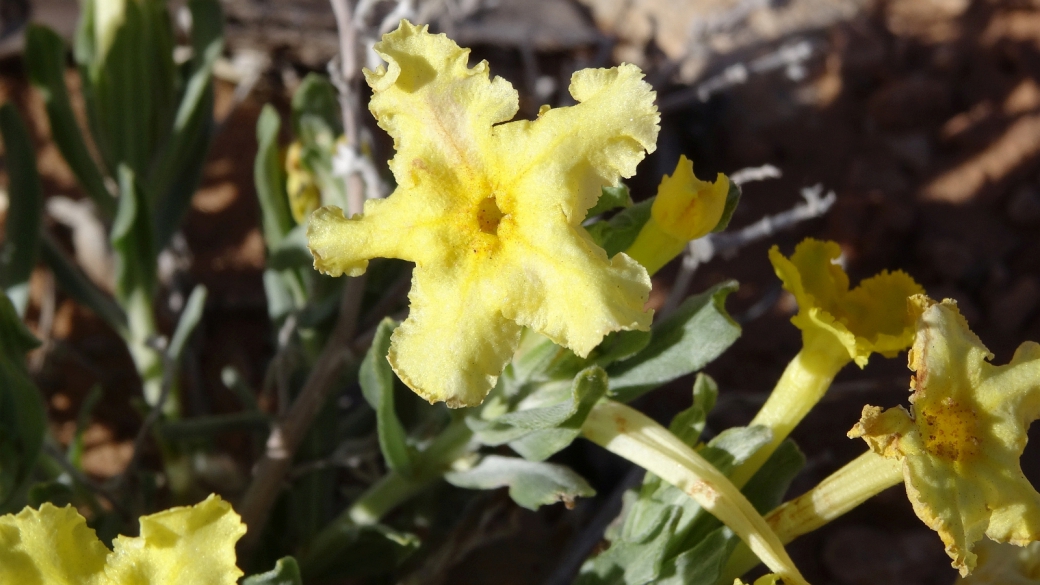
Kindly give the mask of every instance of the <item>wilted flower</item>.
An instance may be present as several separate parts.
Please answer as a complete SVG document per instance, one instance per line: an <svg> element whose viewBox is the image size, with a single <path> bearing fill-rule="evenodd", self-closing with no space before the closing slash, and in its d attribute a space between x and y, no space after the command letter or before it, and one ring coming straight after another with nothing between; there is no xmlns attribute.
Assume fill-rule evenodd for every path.
<svg viewBox="0 0 1040 585"><path fill-rule="evenodd" d="M88 526L84 518L70 505L60 509L46 502L37 510L28 507L16 515L0 516L0 583L55 585L233 585L242 574L236 565L235 543L247 530L228 503L213 495L195 506L175 508L140 518L140 537L119 536L113 541L114 551L109 551Z"/></svg>
<svg viewBox="0 0 1040 585"><path fill-rule="evenodd" d="M768 426L774 432L771 444L757 452L731 475L735 484L743 485L823 396L837 373L851 361L863 368L874 351L889 357L912 344L915 317L908 308L907 298L924 291L911 277L901 271L881 273L863 281L851 291L848 276L837 262L842 252L838 244L807 238L798 245L790 258L785 258L775 245L769 252L770 259L786 290L793 294L798 304L798 312L791 320L802 332L803 348L790 363L765 404L750 424Z"/></svg>
<svg viewBox="0 0 1040 585"><path fill-rule="evenodd" d="M651 275L682 252L688 242L704 236L714 230L723 216L730 184L728 178L720 172L714 183L700 180L694 175L693 163L682 155L673 174L663 178L651 208L651 216L626 253L641 263Z"/></svg>
<svg viewBox="0 0 1040 585"><path fill-rule="evenodd" d="M580 225L604 187L632 174L645 153L655 148L659 118L651 89L636 66L576 71L569 90L579 105L555 109L543 107L536 120L507 122L518 110L518 94L503 78L490 79L486 62L467 67L469 53L447 38L405 22L374 47L389 65L364 74L374 93L369 108L393 138L397 152L390 165L398 186L386 200L368 200L361 215L347 220L339 207L320 208L311 218L308 236L317 269L330 275L361 275L372 257L392 257L414 262L410 316L394 333L388 359L401 380L431 402L443 400L454 407L480 404L515 350L522 327L529 327L584 357L611 331L648 328L653 314L643 308L651 285L645 269L623 253L609 260Z"/></svg>
<svg viewBox="0 0 1040 585"><path fill-rule="evenodd" d="M1021 546L1040 539L1040 496L1023 475L1019 461L1026 444L1028 424L1040 417L1040 345L1031 341L1021 344L1008 365L994 366L987 361L994 357L969 328L952 299L938 303L920 294L911 300L920 313L915 341L909 355L909 366L916 373L911 382L913 415L901 408L886 409L865 406L861 420L848 435L865 439L874 452L901 461L908 495L919 518L939 533L955 566L965 576L977 563L972 548L984 535L998 542L1008 542Z"/></svg>

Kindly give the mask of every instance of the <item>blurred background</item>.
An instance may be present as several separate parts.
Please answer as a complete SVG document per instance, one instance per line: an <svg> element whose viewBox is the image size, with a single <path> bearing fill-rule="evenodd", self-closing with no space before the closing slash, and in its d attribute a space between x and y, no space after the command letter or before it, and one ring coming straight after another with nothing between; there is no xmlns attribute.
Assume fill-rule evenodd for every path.
<svg viewBox="0 0 1040 585"><path fill-rule="evenodd" d="M1023 340L1040 340L1040 2L1023 0L413 0L406 2L367 2L380 19L405 14L447 34L519 89L521 117L534 117L540 104L567 105L569 76L577 69L635 62L657 91L663 126L657 148L629 184L635 201L652 195L659 180L685 153L701 178L772 164L768 180L747 182L730 233L793 208L809 218L702 262L675 262L654 277L654 306L733 277L741 283L728 308L745 325L743 337L707 370L720 384L720 401L708 424L714 431L748 422L800 344L799 332L787 322L796 307L773 274L765 251L776 243L786 255L806 235L840 242L852 282L884 270L906 270L935 298L955 298L975 331L1003 364ZM200 282L210 290L203 321L185 356L184 399L193 413L220 413L236 407L220 373L231 364L258 388L275 349L262 282L265 254L253 177L257 118L265 102L287 115L291 96L307 73L324 71L339 49L333 10L326 0L226 0L225 51L218 63L215 108L218 131L186 223L160 266L172 305ZM33 274L29 320L45 345L30 356L32 372L46 396L54 436L67 444L89 388L101 384L108 399L94 412L84 439L83 467L92 477L114 477L129 463L140 418L125 398L137 395L139 383L123 344L97 317L64 297L43 269ZM449 541L454 550L408 583L478 583L494 574L496 583L566 583L567 567L585 558L572 550L630 474L625 464L580 441L560 456L594 482L601 495L569 511L556 506L528 513L500 497ZM890 490L842 519L788 547L804 574L815 584L948 584L955 578L938 538L915 518L904 495ZM902 356L888 361L876 355L862 373L851 366L793 436L809 459L791 494L801 493L864 449L845 437L865 403L887 407L906 403L909 373ZM85 197L50 139L42 98L29 86L21 60L23 24L33 19L71 36L79 9L73 0L3 0L0 4L0 100L15 102L30 126L46 196ZM87 275L107 283L110 266L73 210L48 204L46 222ZM216 489L240 491L253 443L246 433L228 433L208 463ZM637 407L664 420L689 403L689 379L642 398ZM393 154L388 141L365 111L361 118L383 161ZM1035 486L1040 480L1040 450L1033 441L1022 462ZM83 108L75 69L66 75L75 107ZM803 191L837 196L829 208Z"/></svg>

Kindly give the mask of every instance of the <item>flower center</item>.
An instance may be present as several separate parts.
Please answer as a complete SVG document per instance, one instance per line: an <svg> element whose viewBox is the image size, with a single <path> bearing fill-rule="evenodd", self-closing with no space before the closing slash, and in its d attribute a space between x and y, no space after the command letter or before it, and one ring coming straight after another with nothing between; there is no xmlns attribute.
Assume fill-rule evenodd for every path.
<svg viewBox="0 0 1040 585"><path fill-rule="evenodd" d="M504 216L497 204L494 197L487 197L478 204L477 209L477 219L480 230L485 233L493 235L497 235L497 231L499 224Z"/></svg>
<svg viewBox="0 0 1040 585"><path fill-rule="evenodd" d="M922 410L923 426L925 447L931 453L941 458L954 462L966 461L979 453L981 441L978 435L978 426L977 414L970 408L949 398L945 398L939 403L930 405Z"/></svg>

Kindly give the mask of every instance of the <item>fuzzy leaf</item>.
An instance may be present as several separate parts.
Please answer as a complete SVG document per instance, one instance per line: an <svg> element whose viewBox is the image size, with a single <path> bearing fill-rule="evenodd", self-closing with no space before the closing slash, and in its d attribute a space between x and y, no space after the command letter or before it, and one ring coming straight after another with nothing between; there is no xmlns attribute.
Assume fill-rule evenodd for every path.
<svg viewBox="0 0 1040 585"><path fill-rule="evenodd" d="M535 510L542 506L562 501L570 508L576 497L592 497L596 493L583 478L569 468L561 465L542 462L534 462L517 458L488 455L477 465L469 470L450 472L444 475L447 481L458 487L473 489L494 489L508 485L510 497L519 505L530 510Z"/></svg>

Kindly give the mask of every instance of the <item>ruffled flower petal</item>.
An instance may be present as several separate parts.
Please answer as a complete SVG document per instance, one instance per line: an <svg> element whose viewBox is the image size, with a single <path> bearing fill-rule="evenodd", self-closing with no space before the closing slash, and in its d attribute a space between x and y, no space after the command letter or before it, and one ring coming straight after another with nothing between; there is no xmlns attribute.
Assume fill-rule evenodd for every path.
<svg viewBox="0 0 1040 585"><path fill-rule="evenodd" d="M983 540L976 545L977 563L975 570L969 575L958 579L954 585L1036 585L1040 580L1040 541L1031 543L1023 547Z"/></svg>
<svg viewBox="0 0 1040 585"><path fill-rule="evenodd" d="M799 244L790 258L785 258L774 245L769 255L777 275L797 300L800 312L791 320L808 337L822 335L832 337L848 351L850 357L861 367L865 366L871 353L877 352L890 357L910 345L913 338L914 315L907 310L907 298L925 292L911 277L900 271L881 273L864 281L854 289L850 290L848 277L837 261L841 254L838 244L808 238Z"/></svg>
<svg viewBox="0 0 1040 585"><path fill-rule="evenodd" d="M213 494L204 501L194 506L174 508L140 518L140 537L119 536L113 541L114 549L104 572L112 585L234 585L243 573L236 565L235 543L245 534L246 528L229 504Z"/></svg>
<svg viewBox="0 0 1040 585"><path fill-rule="evenodd" d="M513 354L519 341L520 326L502 316L494 283L484 280L477 264L471 261L457 267L442 266L431 269L421 266L415 267L409 297L411 305L409 316L393 333L388 358L392 367L402 381L430 402L444 401L451 407L471 406L480 404Z"/></svg>
<svg viewBox="0 0 1040 585"><path fill-rule="evenodd" d="M914 345L910 352L910 368L916 372L912 382L913 415L900 408L884 411L876 407L865 407L861 421L849 432L852 437L863 437L876 453L901 460L908 494L918 516L941 536L956 568L965 576L977 563L972 548L984 535L996 541L1024 545L1040 539L1040 496L1021 472L1020 458L1026 444L1028 424L1040 417L1040 344L1024 342L1008 365L994 366L988 362L993 356L970 330L951 299L938 303L918 294L911 301L920 314Z"/></svg>
<svg viewBox="0 0 1040 585"><path fill-rule="evenodd" d="M366 202L363 214L347 220L337 208L321 208L312 215L308 235L317 270L333 275L361 275L372 257L393 257L415 262L411 314L394 335L388 359L401 379L423 397L461 407L480 403L515 350L521 325L528 326L585 355L608 333L619 329L648 328L652 313L643 309L650 283L645 271L624 255L609 261L579 225L604 188L634 173L636 165L655 145L659 120L653 92L636 66L580 71L572 76L571 93L580 104L558 109L543 108L537 120L504 123L517 112L517 94L505 80L489 77L486 61L468 68L468 52L443 35L433 35L405 21L374 47L388 65L364 74L374 92L369 108L394 139L397 152L390 165L399 186L387 200Z"/></svg>
<svg viewBox="0 0 1040 585"><path fill-rule="evenodd" d="M545 221L546 212L562 209L567 224L577 226L600 197L602 186L617 186L619 178L634 176L637 165L647 153L655 150L660 118L654 103L654 92L644 80L642 71L634 65L624 64L614 69L586 69L573 73L569 90L579 105L570 107L544 109L535 121L514 121L494 129L496 163L490 175L493 184L500 186L500 206L508 213L514 213L520 223Z"/></svg>
<svg viewBox="0 0 1040 585"><path fill-rule="evenodd" d="M651 282L645 269L626 255L620 253L608 261L604 251L592 242L585 231L559 222L532 222L525 224L504 224L500 228L503 243L501 252L493 258L505 296L501 303L503 315L521 325L532 328L583 357L599 344L605 334L622 329L649 329L653 313L644 309Z"/></svg>
<svg viewBox="0 0 1040 585"><path fill-rule="evenodd" d="M114 552L110 552L87 525L85 520L71 505L60 509L46 502L37 510L28 507L16 515L0 516L0 583L24 585L234 585L243 573L236 566L235 543L247 530L228 503L213 495L196 506L176 508L140 518L140 537L117 537L114 542Z"/></svg>
<svg viewBox="0 0 1040 585"><path fill-rule="evenodd" d="M60 508L46 502L37 510L28 507L16 515L0 516L0 583L26 585L92 585L104 583L105 562L109 552L87 525L85 519L71 506Z"/></svg>

